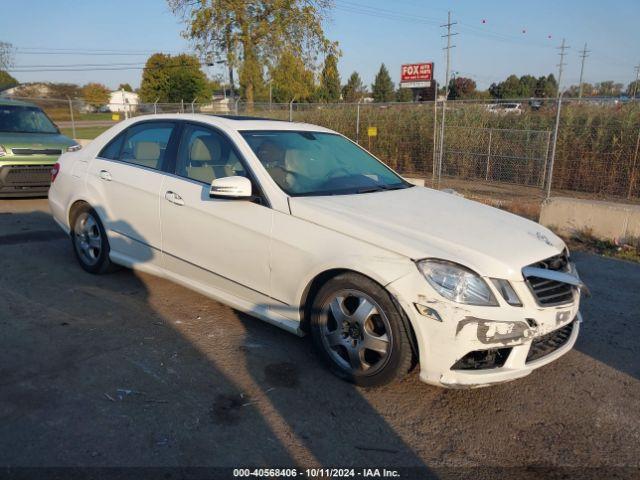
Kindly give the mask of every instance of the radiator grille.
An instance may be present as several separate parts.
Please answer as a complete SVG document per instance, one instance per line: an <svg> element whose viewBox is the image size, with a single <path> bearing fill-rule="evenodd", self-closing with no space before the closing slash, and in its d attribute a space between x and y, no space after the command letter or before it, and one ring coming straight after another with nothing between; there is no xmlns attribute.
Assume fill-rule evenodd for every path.
<svg viewBox="0 0 640 480"><path fill-rule="evenodd" d="M527 363L544 357L552 353L567 343L570 337L574 327L575 321L574 321L562 327L543 336L533 340L526 361Z"/></svg>
<svg viewBox="0 0 640 480"><path fill-rule="evenodd" d="M43 165L37 165L33 166L29 165L15 165L11 166L3 167L3 170L8 170L4 176L4 184L7 186L30 186L47 185L50 183L51 173L51 166Z"/></svg>
<svg viewBox="0 0 640 480"><path fill-rule="evenodd" d="M533 276L528 276L526 280L538 304L542 306L552 306L565 304L573 302L575 286L562 282ZM549 258L536 263L530 266L544 269L558 271L567 273L570 269L568 255L564 251L563 253Z"/></svg>

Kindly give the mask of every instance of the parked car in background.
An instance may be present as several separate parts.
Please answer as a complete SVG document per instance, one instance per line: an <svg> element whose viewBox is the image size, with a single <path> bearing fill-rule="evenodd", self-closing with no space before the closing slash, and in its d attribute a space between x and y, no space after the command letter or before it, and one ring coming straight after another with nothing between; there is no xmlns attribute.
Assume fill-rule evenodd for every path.
<svg viewBox="0 0 640 480"><path fill-rule="evenodd" d="M508 103L499 103L491 104L487 105L487 110L493 113L500 114L520 114L523 112L522 103L510 102Z"/></svg>
<svg viewBox="0 0 640 480"><path fill-rule="evenodd" d="M421 380L436 385L459 388L500 383L521 377L569 352L577 339L580 320L579 305L581 284L563 240L535 222L461 197L411 184L359 146L336 132L314 125L238 117L163 114L126 120L112 127L79 152L63 154L55 168L48 201L55 220L69 234L78 263L89 273L106 273L117 264L160 275L294 333L310 333L320 354L338 376L364 386L380 385L398 379L419 363Z"/></svg>
<svg viewBox="0 0 640 480"><path fill-rule="evenodd" d="M52 167L63 152L78 150L80 146L73 140L61 134L58 128L38 106L29 103L0 98L0 196L25 196L46 194L49 187Z"/></svg>

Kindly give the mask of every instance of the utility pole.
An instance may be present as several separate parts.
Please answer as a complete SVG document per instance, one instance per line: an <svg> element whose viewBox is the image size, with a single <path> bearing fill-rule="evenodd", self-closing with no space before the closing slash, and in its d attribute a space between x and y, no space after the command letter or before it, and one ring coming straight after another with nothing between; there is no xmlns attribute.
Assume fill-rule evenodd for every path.
<svg viewBox="0 0 640 480"><path fill-rule="evenodd" d="M457 24L457 22L451 22L451 13L449 10L447 23L441 26L441 28L446 28L448 32L440 37L447 37L447 45L444 49L446 53L445 90L445 94L442 107L442 112L439 157L438 168L438 187L440 181L442 169L445 126L445 119L446 103L449 91L450 60L450 52L452 48L455 48L455 45L451 45L451 37L458 34L451 32L451 27Z"/></svg>
<svg viewBox="0 0 640 480"><path fill-rule="evenodd" d="M640 64L634 67L634 68L636 72L636 77L633 90L633 99L635 99L638 91L638 83L640 79Z"/></svg>
<svg viewBox="0 0 640 480"><path fill-rule="evenodd" d="M587 45L586 42L580 56L582 60L581 63L580 77L579 84L579 93L578 97L582 99L583 89L583 75L584 71L585 59L589 56L586 54L590 53L587 49Z"/></svg>
<svg viewBox="0 0 640 480"><path fill-rule="evenodd" d="M565 45L565 40L563 37L562 41L561 46L556 48L560 50L560 62L557 66L559 67L558 76L558 89L557 98L560 98L560 93L562 89L562 79L563 67L567 65L564 62L564 58L566 54L566 50L571 47Z"/></svg>

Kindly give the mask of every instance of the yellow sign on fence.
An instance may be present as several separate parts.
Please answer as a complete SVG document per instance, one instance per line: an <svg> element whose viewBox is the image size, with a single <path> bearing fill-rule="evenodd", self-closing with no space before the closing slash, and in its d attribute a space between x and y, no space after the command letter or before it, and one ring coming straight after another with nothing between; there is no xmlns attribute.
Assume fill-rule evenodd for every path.
<svg viewBox="0 0 640 480"><path fill-rule="evenodd" d="M373 126L369 126L367 132L369 137L373 137L377 136L377 127Z"/></svg>
<svg viewBox="0 0 640 480"><path fill-rule="evenodd" d="M119 121L120 119L120 115L116 113L113 113L111 119L112 117L112 121Z"/></svg>

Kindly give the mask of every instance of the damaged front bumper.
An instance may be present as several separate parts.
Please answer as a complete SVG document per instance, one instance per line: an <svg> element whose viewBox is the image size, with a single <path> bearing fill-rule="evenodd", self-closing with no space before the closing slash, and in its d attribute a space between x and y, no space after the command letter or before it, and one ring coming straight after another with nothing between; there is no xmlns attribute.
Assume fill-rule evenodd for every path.
<svg viewBox="0 0 640 480"><path fill-rule="evenodd" d="M505 382L526 376L535 369L554 361L572 348L578 336L582 318L579 312L579 291L576 290L572 303L550 307L537 306L524 281L511 283L523 302L523 306L511 306L504 303L497 307L464 305L445 300L432 290L419 275L409 275L387 286L402 305L412 324L418 345L420 365L420 379L427 383L452 388L473 388Z"/></svg>

